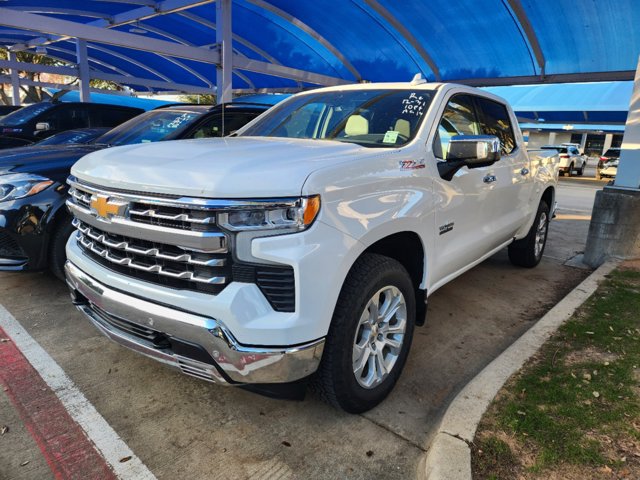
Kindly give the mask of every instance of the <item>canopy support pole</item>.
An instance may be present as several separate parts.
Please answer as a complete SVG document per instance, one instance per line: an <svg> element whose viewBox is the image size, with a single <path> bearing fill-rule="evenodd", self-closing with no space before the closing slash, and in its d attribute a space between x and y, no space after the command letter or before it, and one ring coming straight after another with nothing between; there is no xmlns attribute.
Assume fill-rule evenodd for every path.
<svg viewBox="0 0 640 480"><path fill-rule="evenodd" d="M233 61L232 38L232 29L231 0L218 0L216 3L216 20L217 24L216 33L216 42L220 49L220 62L216 68L216 89L217 93L216 98L218 104L231 102L232 98L232 81Z"/></svg>
<svg viewBox="0 0 640 480"><path fill-rule="evenodd" d="M12 89L12 104L15 106L21 106L20 95L20 80L18 70L14 67L10 67L10 73ZM17 62L17 58L15 52L9 51L8 57L10 62Z"/></svg>
<svg viewBox="0 0 640 480"><path fill-rule="evenodd" d="M86 40L76 38L76 54L80 84L80 98L81 102L90 102L90 74L88 60Z"/></svg>
<svg viewBox="0 0 640 480"><path fill-rule="evenodd" d="M640 59L634 81L634 86L624 134L621 152L614 185L605 187L596 194L583 262L595 268L609 258L633 259L640 258Z"/></svg>

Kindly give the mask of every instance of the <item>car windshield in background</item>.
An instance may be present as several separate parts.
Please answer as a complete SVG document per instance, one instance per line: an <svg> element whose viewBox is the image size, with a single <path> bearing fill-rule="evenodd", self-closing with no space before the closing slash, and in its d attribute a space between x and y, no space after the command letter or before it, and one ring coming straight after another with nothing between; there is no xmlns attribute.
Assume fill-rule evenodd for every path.
<svg viewBox="0 0 640 480"><path fill-rule="evenodd" d="M414 138L433 97L432 92L423 90L397 89L374 89L370 90L347 90L305 94L284 102L264 114L253 124L239 132L239 136L259 136L327 140L333 140L354 143L367 147L396 147L406 144Z"/></svg>
<svg viewBox="0 0 640 480"><path fill-rule="evenodd" d="M106 129L86 130L72 130L59 133L36 143L37 146L54 145L81 144L85 144L90 142L109 130L105 128Z"/></svg>
<svg viewBox="0 0 640 480"><path fill-rule="evenodd" d="M605 152L604 157L611 158L618 158L620 155L620 149L618 148L612 148L610 149L609 149Z"/></svg>
<svg viewBox="0 0 640 480"><path fill-rule="evenodd" d="M567 149L568 148L564 147L545 146L541 147L542 150L555 150L559 153L565 154L566 152L567 154Z"/></svg>
<svg viewBox="0 0 640 480"><path fill-rule="evenodd" d="M26 123L38 115L53 107L52 103L43 102L30 105L24 107L3 117L0 121L0 126L17 126Z"/></svg>
<svg viewBox="0 0 640 480"><path fill-rule="evenodd" d="M185 111L155 110L141 115L130 120L122 124L96 139L95 144L105 144L116 146L155 142L172 138L190 125L193 120L201 116L203 113Z"/></svg>

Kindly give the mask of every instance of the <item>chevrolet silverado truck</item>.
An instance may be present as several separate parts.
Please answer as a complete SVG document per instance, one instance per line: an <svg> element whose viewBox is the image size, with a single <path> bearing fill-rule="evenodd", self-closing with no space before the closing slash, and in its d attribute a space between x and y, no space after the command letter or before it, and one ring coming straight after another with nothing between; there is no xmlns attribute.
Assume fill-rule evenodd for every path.
<svg viewBox="0 0 640 480"><path fill-rule="evenodd" d="M349 412L362 412L380 403L393 388L407 359L415 326L424 324L428 295L506 246L513 264L533 268L541 259L553 210L558 167L544 160L544 151L529 158L513 111L500 97L466 86L416 82L326 87L295 95L246 125L233 137L117 147L86 155L71 168L69 205L77 232L67 243L66 275L74 303L103 334L120 344L192 375L216 383L276 391L278 386L304 388L307 382L327 401Z"/></svg>

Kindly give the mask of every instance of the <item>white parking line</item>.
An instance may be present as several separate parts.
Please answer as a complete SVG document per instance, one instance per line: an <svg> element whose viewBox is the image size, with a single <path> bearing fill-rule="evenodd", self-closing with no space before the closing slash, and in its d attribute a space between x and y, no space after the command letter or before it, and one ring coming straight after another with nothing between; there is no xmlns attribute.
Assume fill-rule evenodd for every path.
<svg viewBox="0 0 640 480"><path fill-rule="evenodd" d="M0 327L8 334L25 357L46 383L51 388L75 422L81 427L113 470L117 477L123 480L152 480L157 479L98 412L95 408L80 391L62 369L44 349L40 346L4 307L0 304ZM121 463L127 456L131 459Z"/></svg>

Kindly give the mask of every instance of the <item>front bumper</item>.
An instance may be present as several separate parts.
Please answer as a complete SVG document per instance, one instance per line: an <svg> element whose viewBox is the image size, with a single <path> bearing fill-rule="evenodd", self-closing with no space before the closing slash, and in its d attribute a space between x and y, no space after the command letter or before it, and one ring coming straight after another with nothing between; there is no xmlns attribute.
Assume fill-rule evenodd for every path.
<svg viewBox="0 0 640 480"><path fill-rule="evenodd" d="M104 335L122 345L170 366L180 369L183 373L220 384L254 384L289 383L306 377L316 370L321 359L324 346L324 339L301 345L281 347L254 347L241 345L221 322L214 319L150 302L108 287L87 274L68 260L65 270L74 303Z"/></svg>

